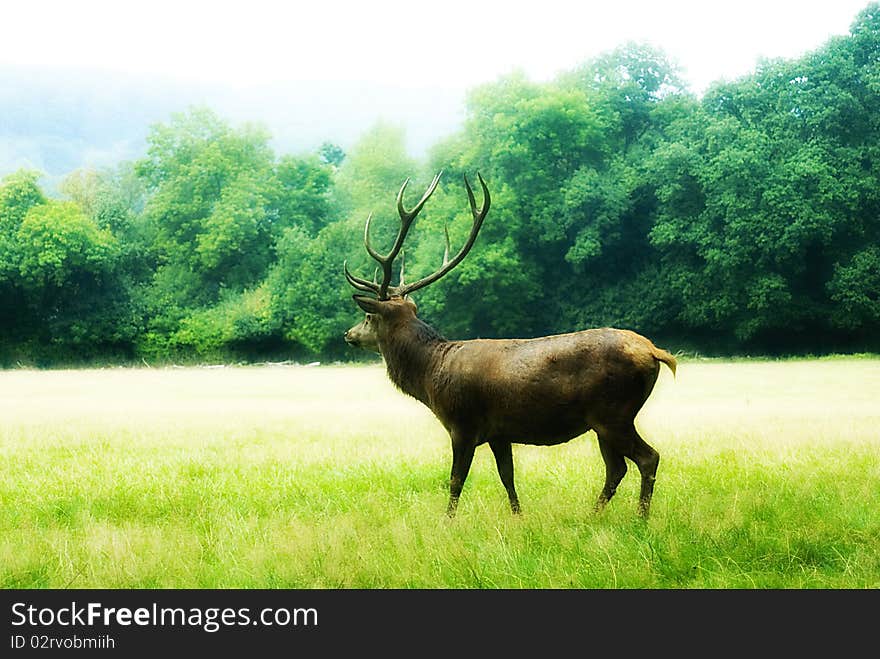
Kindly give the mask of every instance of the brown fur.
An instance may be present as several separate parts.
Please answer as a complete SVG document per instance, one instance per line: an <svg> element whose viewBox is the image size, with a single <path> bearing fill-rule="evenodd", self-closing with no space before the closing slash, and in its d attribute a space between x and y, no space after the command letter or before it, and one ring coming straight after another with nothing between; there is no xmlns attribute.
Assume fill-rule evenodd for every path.
<svg viewBox="0 0 880 659"><path fill-rule="evenodd" d="M429 407L451 435L453 453L448 513L453 516L477 445L489 443L514 513L520 510L513 477L512 444L553 445L566 442L590 430L595 430L606 467L606 480L595 507L600 510L609 501L627 470L625 458L632 460L641 472L640 514L648 515L660 455L636 433L634 419L653 389L662 361L675 373L676 358L633 331L607 328L529 339L448 341L417 317L415 304L407 298L395 297L384 301L356 294L355 301L368 314L364 321L346 332L346 342L382 353L389 377L397 387Z"/></svg>

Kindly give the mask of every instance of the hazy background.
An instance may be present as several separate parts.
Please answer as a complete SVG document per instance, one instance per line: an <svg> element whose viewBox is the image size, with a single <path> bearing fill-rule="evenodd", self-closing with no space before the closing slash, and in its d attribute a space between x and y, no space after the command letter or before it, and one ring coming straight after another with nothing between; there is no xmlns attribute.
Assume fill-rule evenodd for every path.
<svg viewBox="0 0 880 659"><path fill-rule="evenodd" d="M450 1L442 4L389 1L368 3L186 2L119 3L92 0L83 2L30 2L4 8L4 34L0 44L0 176L25 166L45 172L44 184L51 190L58 179L78 167L102 167L142 155L149 126L193 105L207 105L232 122L257 121L268 126L277 152L301 153L328 141L347 148L379 119L405 127L408 151L419 159L436 140L457 130L464 116L468 90L518 69L535 81L546 81L588 59L629 41L650 42L680 64L693 92L702 93L712 82L749 73L760 58L797 57L836 34L844 34L865 0L807 4L793 1L721 3L628 1L612 3L544 1L537 10L532 3Z"/></svg>

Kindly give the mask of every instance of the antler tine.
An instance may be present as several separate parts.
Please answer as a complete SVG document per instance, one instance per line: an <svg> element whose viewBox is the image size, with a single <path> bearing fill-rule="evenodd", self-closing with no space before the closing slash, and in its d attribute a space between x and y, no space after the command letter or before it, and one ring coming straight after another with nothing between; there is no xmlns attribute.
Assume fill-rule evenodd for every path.
<svg viewBox="0 0 880 659"><path fill-rule="evenodd" d="M347 260L345 260L343 265L345 277L350 284L355 288L362 291L378 294L379 290L379 284L365 280L351 274L347 267Z"/></svg>
<svg viewBox="0 0 880 659"><path fill-rule="evenodd" d="M387 289L391 279L394 254L390 252L388 256L383 256L374 249L370 241L369 234L369 230L372 217L372 213L370 213L365 223L364 236L364 241L365 247L369 255L380 264L383 272L383 279L382 284L376 286L375 292L379 299L387 299Z"/></svg>
<svg viewBox="0 0 880 659"><path fill-rule="evenodd" d="M364 230L364 241L366 249L370 256L381 263L384 258L371 246L369 235L369 230L372 218L372 213L370 213L367 218Z"/></svg>
<svg viewBox="0 0 880 659"><path fill-rule="evenodd" d="M403 207L403 198L405 189L410 179L407 178L400 190L397 199L397 209L402 221L410 224L415 217L420 211L428 199L434 192L439 182L442 171L436 175L418 203L414 206L412 210L408 211Z"/></svg>
<svg viewBox="0 0 880 659"><path fill-rule="evenodd" d="M464 179L471 211L474 219L470 234L467 240L460 250L451 260L447 260L448 252L448 230L447 233L447 253L444 257L444 265L438 271L411 284L399 287L399 295L405 295L424 287L438 280L460 263L470 251L476 239L482 224L489 210L491 202L489 191L482 177L478 172L478 178L481 185L483 196L483 205L477 210L474 193L465 175Z"/></svg>
<svg viewBox="0 0 880 659"><path fill-rule="evenodd" d="M476 221L482 222L488 212L490 203L490 196L485 182L479 172L477 175L483 192L484 200L483 206L477 211L474 193L465 175L464 180L472 213Z"/></svg>

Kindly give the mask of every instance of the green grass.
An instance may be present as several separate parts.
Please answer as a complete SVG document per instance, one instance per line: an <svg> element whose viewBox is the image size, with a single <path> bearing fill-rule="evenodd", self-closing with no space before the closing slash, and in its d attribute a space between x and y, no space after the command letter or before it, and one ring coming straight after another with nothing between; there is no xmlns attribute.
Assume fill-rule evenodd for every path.
<svg viewBox="0 0 880 659"><path fill-rule="evenodd" d="M514 446L517 483L525 514L512 517L488 447L479 447L455 520L445 518L450 453L448 436L427 409L392 388L380 366L0 371L0 587L14 588L880 588L880 359L855 359L753 361L683 360L676 380L664 369L653 395L637 420L643 436L662 453L651 518L645 523L636 516L638 473L632 465L614 500L600 516L590 512L605 472L592 433L557 448Z"/></svg>

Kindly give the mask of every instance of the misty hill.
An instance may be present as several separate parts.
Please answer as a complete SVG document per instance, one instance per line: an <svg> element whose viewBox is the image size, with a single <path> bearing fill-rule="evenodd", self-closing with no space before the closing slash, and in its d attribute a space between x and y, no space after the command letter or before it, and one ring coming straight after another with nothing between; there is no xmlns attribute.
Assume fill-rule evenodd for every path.
<svg viewBox="0 0 880 659"><path fill-rule="evenodd" d="M362 82L297 81L240 89L214 84L187 83L143 76L126 76L94 72L0 70L0 177L25 166L45 173L44 183L50 190L60 178L80 167L103 167L142 156L150 126L192 106L205 105L233 123L258 122L267 126L273 137L273 146L278 153L300 153L313 150L327 140L348 149L378 119L404 125L411 154L421 158L433 143L457 129L464 115L464 92L426 87L415 92L401 87Z"/></svg>

